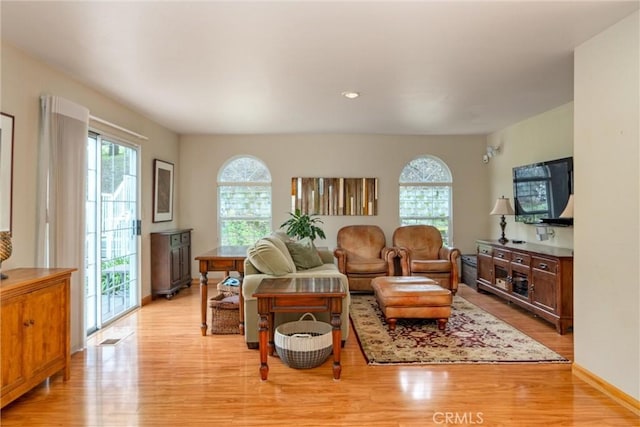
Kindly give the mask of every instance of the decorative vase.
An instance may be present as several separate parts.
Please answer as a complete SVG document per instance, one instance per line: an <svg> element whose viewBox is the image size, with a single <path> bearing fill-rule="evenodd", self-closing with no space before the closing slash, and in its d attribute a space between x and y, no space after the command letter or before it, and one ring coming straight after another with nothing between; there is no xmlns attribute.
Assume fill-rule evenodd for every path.
<svg viewBox="0 0 640 427"><path fill-rule="evenodd" d="M0 231L0 279L2 280L7 279L7 276L1 273L1 268L2 262L9 258L12 254L12 250L11 233L8 231Z"/></svg>

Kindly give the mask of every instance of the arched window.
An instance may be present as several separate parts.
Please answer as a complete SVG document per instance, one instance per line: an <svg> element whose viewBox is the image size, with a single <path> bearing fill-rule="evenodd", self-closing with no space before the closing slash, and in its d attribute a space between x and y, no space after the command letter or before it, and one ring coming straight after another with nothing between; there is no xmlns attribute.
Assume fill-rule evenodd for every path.
<svg viewBox="0 0 640 427"><path fill-rule="evenodd" d="M221 168L218 178L218 209L220 245L224 246L233 245L249 245L271 232L272 213L271 192L271 176L267 167L258 159L247 156L233 158Z"/></svg>
<svg viewBox="0 0 640 427"><path fill-rule="evenodd" d="M436 157L424 156L411 160L402 170L399 181L399 207L400 225L426 224L434 226L440 230L445 244L451 244L451 234L452 222L451 217L452 195L452 178L450 170L445 163Z"/></svg>

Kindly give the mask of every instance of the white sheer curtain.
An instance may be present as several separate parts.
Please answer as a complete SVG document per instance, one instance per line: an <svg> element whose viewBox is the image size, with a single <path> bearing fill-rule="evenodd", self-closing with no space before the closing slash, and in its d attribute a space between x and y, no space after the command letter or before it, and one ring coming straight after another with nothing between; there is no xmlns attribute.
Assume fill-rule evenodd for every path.
<svg viewBox="0 0 640 427"><path fill-rule="evenodd" d="M38 167L37 224L37 244L36 265L40 267L70 267L79 269L72 274L71 291L71 351L77 351L86 347L84 266L85 250L85 217L87 148L89 109L62 98L47 95L41 97L41 116Z"/></svg>

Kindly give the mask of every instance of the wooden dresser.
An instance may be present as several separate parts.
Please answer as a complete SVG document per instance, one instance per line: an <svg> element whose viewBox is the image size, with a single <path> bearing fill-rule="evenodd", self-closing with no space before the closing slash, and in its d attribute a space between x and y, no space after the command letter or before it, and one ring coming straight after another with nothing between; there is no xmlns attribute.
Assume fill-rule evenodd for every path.
<svg viewBox="0 0 640 427"><path fill-rule="evenodd" d="M181 289L185 286L191 286L191 229L178 229L168 231L151 233L151 283L153 296L162 295L169 299Z"/></svg>
<svg viewBox="0 0 640 427"><path fill-rule="evenodd" d="M508 243L504 245L496 241L481 240L477 242L477 290L488 291L522 307L553 323L560 334L564 334L573 324L573 251L569 249L528 243L520 244Z"/></svg>
<svg viewBox="0 0 640 427"><path fill-rule="evenodd" d="M57 268L52 269L36 268L21 268L3 272L9 277L0 282L1 350L1 407L5 406L57 372L62 371L66 382L70 377L70 289L71 273L77 269Z"/></svg>

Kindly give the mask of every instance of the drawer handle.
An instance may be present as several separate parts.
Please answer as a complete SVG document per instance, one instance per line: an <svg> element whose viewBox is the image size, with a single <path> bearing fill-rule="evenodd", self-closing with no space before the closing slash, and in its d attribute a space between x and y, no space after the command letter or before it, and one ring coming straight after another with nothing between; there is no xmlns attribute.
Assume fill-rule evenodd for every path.
<svg viewBox="0 0 640 427"><path fill-rule="evenodd" d="M503 258L504 256L504 254L503 253L499 253L496 255L500 258Z"/></svg>
<svg viewBox="0 0 640 427"><path fill-rule="evenodd" d="M544 270L548 270L549 267L548 266L546 263L540 263L539 266L539 268Z"/></svg>
<svg viewBox="0 0 640 427"><path fill-rule="evenodd" d="M518 257L518 258L515 259L515 262L520 263L524 262L523 261L523 258Z"/></svg>
<svg viewBox="0 0 640 427"><path fill-rule="evenodd" d="M482 249L481 252L485 254L488 254L488 250L484 249Z"/></svg>

